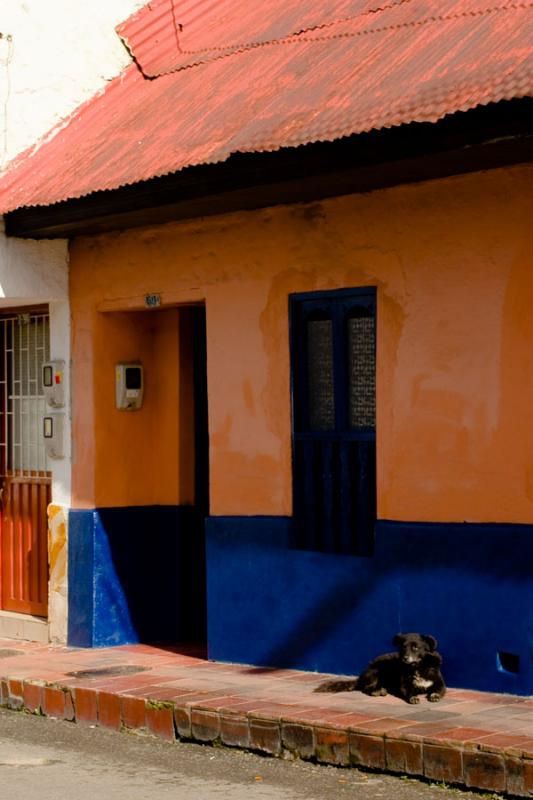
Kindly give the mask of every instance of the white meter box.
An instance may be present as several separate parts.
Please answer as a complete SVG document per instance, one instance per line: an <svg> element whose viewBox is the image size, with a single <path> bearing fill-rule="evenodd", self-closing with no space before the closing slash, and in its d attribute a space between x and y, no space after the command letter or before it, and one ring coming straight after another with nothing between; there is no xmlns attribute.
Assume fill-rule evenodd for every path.
<svg viewBox="0 0 533 800"><path fill-rule="evenodd" d="M137 363L118 363L115 368L116 400L116 408L120 410L138 410L142 407L144 388L143 368L141 364Z"/></svg>
<svg viewBox="0 0 533 800"><path fill-rule="evenodd" d="M48 458L57 459L64 457L64 437L65 413L51 413L43 416L43 435L46 454Z"/></svg>
<svg viewBox="0 0 533 800"><path fill-rule="evenodd" d="M42 369L42 380L46 404L53 408L62 408L65 404L65 361L56 359L43 364Z"/></svg>

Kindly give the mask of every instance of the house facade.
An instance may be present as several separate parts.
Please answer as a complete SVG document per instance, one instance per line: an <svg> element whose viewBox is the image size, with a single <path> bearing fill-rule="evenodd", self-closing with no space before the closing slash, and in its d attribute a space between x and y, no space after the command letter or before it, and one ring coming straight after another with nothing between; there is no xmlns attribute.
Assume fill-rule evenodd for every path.
<svg viewBox="0 0 533 800"><path fill-rule="evenodd" d="M79 646L105 646L135 641L203 641L212 659L355 674L400 631L432 633L439 641L449 685L531 694L533 499L529 479L533 431L527 413L531 400L530 254L531 162L523 127L529 107L521 89L500 94L474 70L468 97L483 96L466 109L456 102L425 117L397 117L391 137L375 123L340 136L321 134L331 145L312 145L318 125L330 126L332 106L316 104L316 85L299 90L294 61L256 91L282 93L266 110L243 77L261 66L262 37L247 49L227 53L227 67L235 81L231 98L214 90L228 77L224 58L191 56L192 46L169 58L163 46L145 51L141 34L161 11L154 2L121 29L138 63L29 158L17 163L0 184L0 200L12 236L68 236L72 372L72 497L69 514L68 643ZM333 59L334 38L303 43L313 54ZM290 19L268 50L275 53L294 39ZM522 74L523 50L518 47L505 75ZM198 33L194 53L215 47ZM308 102L298 123L294 98ZM172 156L178 183L165 176ZM192 101L204 83L206 104ZM188 135L190 163L180 162ZM492 104L486 116L475 116L485 101ZM68 168L56 172L61 154Z"/></svg>
<svg viewBox="0 0 533 800"><path fill-rule="evenodd" d="M526 481L533 433L524 423L531 387L529 231L531 166L518 166L332 199L75 239L71 246L71 298L73 337L74 440L81 456L72 469L77 509L71 512L71 573L102 601L93 607L92 629L80 594L71 596L71 641L86 644L131 640L139 626L147 638L186 637L193 613L201 636L207 607L208 653L214 659L349 673L358 671L373 654L388 649L392 631L429 630L440 640L451 684L529 693L528 649L532 585L529 569L533 507ZM326 352L317 378L311 365L299 375L290 337L306 336L306 327L291 325L290 304L322 303L316 322L307 321L307 359L327 348L328 321L352 293L375 298L371 309L375 335L375 384L368 366L362 376L375 390L375 413L362 426L370 444L366 487L355 447L342 452L342 438L320 406L334 381ZM114 364L125 361L143 363L145 384L143 410L129 413L115 409ZM297 459L295 380L306 380L306 392L315 392L319 447L310 444L304 463ZM193 513L196 481L206 481L203 426L208 426L209 470L205 569L197 539L203 535ZM366 520L342 505L343 480L378 507L374 542L365 548ZM295 484L308 480L303 542L293 538ZM196 406L202 420L194 420L195 369L206 377L207 393ZM343 543L335 538L345 512L352 537ZM156 310L145 307L145 296L156 293L162 302ZM193 346L205 325L206 350Z"/></svg>

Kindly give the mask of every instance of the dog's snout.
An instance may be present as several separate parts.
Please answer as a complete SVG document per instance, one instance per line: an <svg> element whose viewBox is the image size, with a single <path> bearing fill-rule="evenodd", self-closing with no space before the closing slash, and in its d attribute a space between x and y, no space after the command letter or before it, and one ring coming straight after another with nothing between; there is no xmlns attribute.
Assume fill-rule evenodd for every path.
<svg viewBox="0 0 533 800"><path fill-rule="evenodd" d="M403 650L400 657L403 663L408 664L417 663L420 659L421 654L416 646L411 645Z"/></svg>

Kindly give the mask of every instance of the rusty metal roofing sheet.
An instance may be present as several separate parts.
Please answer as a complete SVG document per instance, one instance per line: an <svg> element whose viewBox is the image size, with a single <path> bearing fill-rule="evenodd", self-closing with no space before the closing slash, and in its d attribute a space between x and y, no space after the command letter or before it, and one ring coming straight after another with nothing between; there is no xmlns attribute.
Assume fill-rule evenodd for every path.
<svg viewBox="0 0 533 800"><path fill-rule="evenodd" d="M215 40L234 49L186 68L166 57L154 68L166 73L148 80L134 63L103 92L82 106L67 122L30 153L18 158L0 179L0 210L5 212L21 206L46 205L174 172L187 166L224 161L234 152L268 151L416 121L436 121L447 114L489 103L533 94L533 3L487 2L468 0L447 3L383 0L382 8L362 0L299 0L301 25L294 25L296 0L283 0L288 11L285 19L281 3L275 2L281 19L265 19L264 6L254 14L239 0L189 0L181 5L191 13L191 47L215 52ZM142 41L142 12L129 21L130 43L139 64L148 63L157 48L150 38L151 20L146 21L147 37ZM223 12L226 25L207 24ZM154 0L143 10L146 15L163 0Z"/></svg>
<svg viewBox="0 0 533 800"><path fill-rule="evenodd" d="M358 19L363 23L395 6L407 3L412 0L324 0L320 3L297 0L271 0L261 6L260 12L245 0L153 0L148 5L137 12L124 23L116 29L146 77L154 77L192 65L216 59L226 54L318 29L322 30L338 22Z"/></svg>

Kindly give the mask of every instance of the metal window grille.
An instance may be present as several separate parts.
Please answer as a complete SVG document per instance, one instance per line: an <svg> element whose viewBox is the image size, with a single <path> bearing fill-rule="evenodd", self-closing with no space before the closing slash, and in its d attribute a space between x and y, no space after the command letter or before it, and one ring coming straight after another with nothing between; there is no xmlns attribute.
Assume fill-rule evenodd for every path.
<svg viewBox="0 0 533 800"><path fill-rule="evenodd" d="M350 427L355 428L375 427L375 328L373 316L359 316L348 319L348 339L347 343L349 387L349 409Z"/></svg>
<svg viewBox="0 0 533 800"><path fill-rule="evenodd" d="M307 324L307 338L308 342L307 353L309 404L309 413L311 427L316 430L332 430L335 426L334 374L333 363L333 331L332 320L310 320Z"/></svg>
<svg viewBox="0 0 533 800"><path fill-rule="evenodd" d="M50 359L49 336L49 314L34 314L24 313L0 319L0 334L2 345L2 366L0 380L2 427L0 444L2 473L6 475L23 475L34 476L46 473L48 467L41 430L43 417L46 409L42 381L42 363Z"/></svg>

